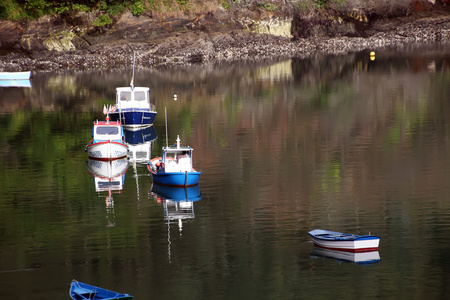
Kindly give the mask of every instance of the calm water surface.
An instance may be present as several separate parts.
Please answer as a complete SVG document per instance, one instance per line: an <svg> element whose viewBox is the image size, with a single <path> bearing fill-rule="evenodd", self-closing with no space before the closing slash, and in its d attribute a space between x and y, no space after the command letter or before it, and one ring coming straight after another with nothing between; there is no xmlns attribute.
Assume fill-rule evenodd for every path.
<svg viewBox="0 0 450 300"><path fill-rule="evenodd" d="M367 52L353 54L270 62L206 66L159 70L137 69L135 85L151 87L152 102L157 106L158 114L153 128L134 134L145 141L132 144L138 157L103 166L89 160L83 148L90 139L92 121L103 118L102 106L114 102L115 87L128 85L132 69L96 72L34 74L31 88L0 88L0 157L2 165L0 174L0 299L68 299L69 282L74 279L133 295L138 299L443 299L450 293L450 242L448 233L450 228L450 48L447 44L381 51L372 62ZM193 146L195 167L203 171L198 191L189 191L192 202L166 200L163 191L155 191L145 165L145 157L159 156L166 141L164 113L166 107L168 122L168 139L171 144L179 134L183 144ZM372 264L359 264L334 258L332 253L317 253L306 233L315 228L380 236L379 261ZM98 182L103 175L98 166L118 183L110 189Z"/></svg>

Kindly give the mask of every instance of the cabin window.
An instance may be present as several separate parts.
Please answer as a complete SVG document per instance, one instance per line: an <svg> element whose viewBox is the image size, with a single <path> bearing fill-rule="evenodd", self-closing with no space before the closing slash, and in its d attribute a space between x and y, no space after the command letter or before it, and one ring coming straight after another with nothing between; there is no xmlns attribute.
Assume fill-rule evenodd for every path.
<svg viewBox="0 0 450 300"><path fill-rule="evenodd" d="M126 91L120 93L120 100L124 101L128 101L131 100L131 92L124 92Z"/></svg>
<svg viewBox="0 0 450 300"><path fill-rule="evenodd" d="M100 135L117 135L119 132L119 128L117 127L113 127L107 126L109 127L104 126L106 127L97 127L96 132L96 133Z"/></svg>
<svg viewBox="0 0 450 300"><path fill-rule="evenodd" d="M146 99L146 93L143 91L136 91L134 94L135 100L137 101L141 101Z"/></svg>

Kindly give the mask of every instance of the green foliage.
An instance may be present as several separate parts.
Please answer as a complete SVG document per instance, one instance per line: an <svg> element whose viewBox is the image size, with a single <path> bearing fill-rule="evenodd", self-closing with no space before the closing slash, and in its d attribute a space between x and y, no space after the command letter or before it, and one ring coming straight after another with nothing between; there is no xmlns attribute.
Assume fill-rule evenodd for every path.
<svg viewBox="0 0 450 300"><path fill-rule="evenodd" d="M63 4L66 4L62 2L60 6L55 6L54 8L54 12L57 14L62 14L68 11L69 11L69 6Z"/></svg>
<svg viewBox="0 0 450 300"><path fill-rule="evenodd" d="M262 9L269 11L275 11L279 9L278 4L271 1L261 1L256 3L259 8Z"/></svg>
<svg viewBox="0 0 450 300"><path fill-rule="evenodd" d="M157 8L156 1L154 0L147 0L148 5L149 3L149 8L151 9L155 9Z"/></svg>
<svg viewBox="0 0 450 300"><path fill-rule="evenodd" d="M326 7L329 1L330 0L316 0L316 2L317 6L322 7Z"/></svg>
<svg viewBox="0 0 450 300"><path fill-rule="evenodd" d="M77 11L88 12L90 11L90 7L86 5L82 4L78 4L74 3L73 5L72 3L72 8Z"/></svg>
<svg viewBox="0 0 450 300"><path fill-rule="evenodd" d="M95 26L101 27L102 26L108 25L112 23L112 20L108 14L102 14L95 20L91 23Z"/></svg>
<svg viewBox="0 0 450 300"><path fill-rule="evenodd" d="M176 0L176 1L180 6L184 7L188 4L188 0Z"/></svg>
<svg viewBox="0 0 450 300"><path fill-rule="evenodd" d="M131 7L131 11L133 15L138 16L140 16L144 10L144 3L140 0L134 0L133 3Z"/></svg>
<svg viewBox="0 0 450 300"><path fill-rule="evenodd" d="M53 8L51 3L44 0L25 0L25 3L23 7L25 8L27 14L32 17L37 18L46 14L48 14L52 12L52 8Z"/></svg>
<svg viewBox="0 0 450 300"><path fill-rule="evenodd" d="M24 18L25 18L25 16L24 12L21 8L15 1L11 0L4 0L4 1L0 3L0 19L8 19L12 21L18 21Z"/></svg>
<svg viewBox="0 0 450 300"><path fill-rule="evenodd" d="M231 8L231 4L226 0L219 0L220 5L225 9L228 10L232 9Z"/></svg>
<svg viewBox="0 0 450 300"><path fill-rule="evenodd" d="M121 4L114 4L107 7L106 12L107 13L110 15L114 16L118 15L124 10L124 6Z"/></svg>

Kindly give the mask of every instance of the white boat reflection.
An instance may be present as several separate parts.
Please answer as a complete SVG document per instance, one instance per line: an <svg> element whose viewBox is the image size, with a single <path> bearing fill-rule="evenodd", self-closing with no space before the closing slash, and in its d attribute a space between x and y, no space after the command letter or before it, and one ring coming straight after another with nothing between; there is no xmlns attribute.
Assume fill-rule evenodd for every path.
<svg viewBox="0 0 450 300"><path fill-rule="evenodd" d="M341 262L351 262L359 264L371 264L379 262L381 259L378 251L362 252L352 252L346 251L332 250L315 246L314 247L310 255L312 257L323 257L335 259Z"/></svg>
<svg viewBox="0 0 450 300"><path fill-rule="evenodd" d="M109 161L102 161L91 159L88 160L87 165L88 172L93 175L95 186L97 192L122 190L125 178L125 174L128 169L128 162L127 158L117 159L119 160Z"/></svg>
<svg viewBox="0 0 450 300"><path fill-rule="evenodd" d="M114 193L112 192L121 193L125 180L125 175L128 169L129 164L127 158L124 158L111 161L102 161L91 159L87 160L87 169L89 173L93 176L96 192L109 192L105 200L106 206L112 208L114 205L112 194Z"/></svg>

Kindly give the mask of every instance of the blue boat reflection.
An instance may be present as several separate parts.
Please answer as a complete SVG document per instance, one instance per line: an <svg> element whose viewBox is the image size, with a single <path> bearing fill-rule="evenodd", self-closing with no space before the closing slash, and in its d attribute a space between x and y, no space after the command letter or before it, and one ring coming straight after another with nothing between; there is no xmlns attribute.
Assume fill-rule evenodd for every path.
<svg viewBox="0 0 450 300"><path fill-rule="evenodd" d="M147 162L150 160L151 152L151 143L157 138L157 134L153 126L150 126L145 128L137 130L131 130L124 127L125 142L129 145L129 149L128 156L131 162Z"/></svg>
<svg viewBox="0 0 450 300"><path fill-rule="evenodd" d="M334 259L340 262L352 262L358 264L371 264L379 262L381 259L378 251L362 252L354 252L334 250L314 246L314 247L310 255L312 258L323 257Z"/></svg>
<svg viewBox="0 0 450 300"><path fill-rule="evenodd" d="M165 186L153 183L153 185L150 193L155 199L159 203L163 204L164 214L164 218L169 221L178 220L180 226L181 224L180 220L192 219L195 217L194 212L194 202L199 201L202 197L199 185L188 187L177 187Z"/></svg>

